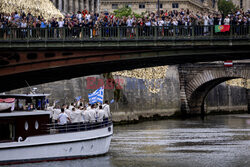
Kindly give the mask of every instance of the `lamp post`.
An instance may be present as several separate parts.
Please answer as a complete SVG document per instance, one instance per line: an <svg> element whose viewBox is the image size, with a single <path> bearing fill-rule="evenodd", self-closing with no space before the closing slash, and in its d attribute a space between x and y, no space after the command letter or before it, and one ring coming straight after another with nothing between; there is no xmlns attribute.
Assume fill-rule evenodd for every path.
<svg viewBox="0 0 250 167"><path fill-rule="evenodd" d="M157 28L159 25L159 20L158 20L160 16L159 9L160 8L159 5L159 0L157 0L157 12L158 16L157 23Z"/></svg>
<svg viewBox="0 0 250 167"><path fill-rule="evenodd" d="M157 6L158 10L157 8L158 18L160 15L160 11L159 13L160 8L160 4L159 0L157 0Z"/></svg>

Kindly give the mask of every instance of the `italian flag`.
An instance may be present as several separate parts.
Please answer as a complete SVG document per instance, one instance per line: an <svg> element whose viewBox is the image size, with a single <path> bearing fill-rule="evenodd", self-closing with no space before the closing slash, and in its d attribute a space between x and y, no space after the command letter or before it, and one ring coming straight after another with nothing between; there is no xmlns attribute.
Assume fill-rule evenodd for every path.
<svg viewBox="0 0 250 167"><path fill-rule="evenodd" d="M230 30L230 25L215 25L215 32L225 32Z"/></svg>

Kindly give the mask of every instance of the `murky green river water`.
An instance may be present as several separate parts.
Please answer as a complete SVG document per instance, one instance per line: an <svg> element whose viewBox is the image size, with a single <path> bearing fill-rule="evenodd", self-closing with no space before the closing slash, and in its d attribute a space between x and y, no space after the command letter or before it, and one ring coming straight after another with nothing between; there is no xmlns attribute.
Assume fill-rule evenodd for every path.
<svg viewBox="0 0 250 167"><path fill-rule="evenodd" d="M213 167L217 166L230 167L250 167L250 115L244 114L240 114L238 115L221 115L209 116L202 120L199 118L195 118L183 120L173 120L151 121L130 125L114 127L114 134L109 153L100 157L78 160L29 164L16 165L14 166L27 167L33 166L42 167L57 167L61 166L66 167L100 167L160 167L171 166L175 167L182 166L189 167L202 166Z"/></svg>

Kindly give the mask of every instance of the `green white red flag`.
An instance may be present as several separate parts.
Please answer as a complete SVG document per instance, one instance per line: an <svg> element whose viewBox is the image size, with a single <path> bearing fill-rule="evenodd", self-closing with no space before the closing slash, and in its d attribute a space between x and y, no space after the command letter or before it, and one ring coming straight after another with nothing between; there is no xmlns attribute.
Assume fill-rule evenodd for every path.
<svg viewBox="0 0 250 167"><path fill-rule="evenodd" d="M215 25L215 32L225 32L230 31L230 25Z"/></svg>

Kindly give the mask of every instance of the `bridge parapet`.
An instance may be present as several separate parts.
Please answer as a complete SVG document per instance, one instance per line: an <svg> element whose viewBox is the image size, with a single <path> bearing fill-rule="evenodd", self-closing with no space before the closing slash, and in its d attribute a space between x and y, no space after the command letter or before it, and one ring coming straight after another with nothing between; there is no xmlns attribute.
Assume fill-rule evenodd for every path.
<svg viewBox="0 0 250 167"><path fill-rule="evenodd" d="M65 48L74 47L92 48L101 47L142 47L153 46L157 47L170 46L192 46L223 45L249 45L250 33L250 26L244 25L240 26L232 25L229 32L219 33L214 33L215 26L168 26L136 27L114 27L74 28L70 29L66 28L25 28L27 29L13 28L3 29L0 34L0 48L36 48L41 47L52 48L61 47Z"/></svg>

